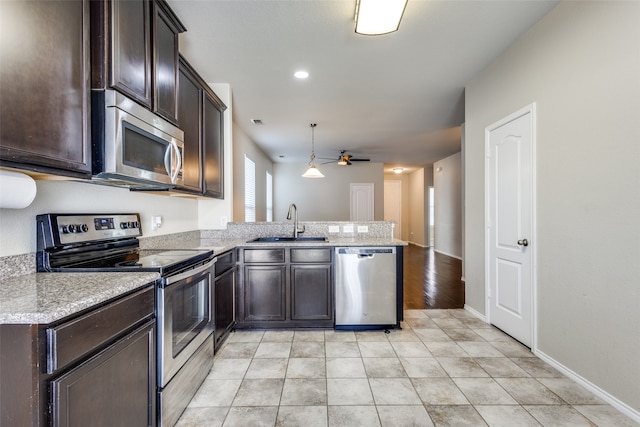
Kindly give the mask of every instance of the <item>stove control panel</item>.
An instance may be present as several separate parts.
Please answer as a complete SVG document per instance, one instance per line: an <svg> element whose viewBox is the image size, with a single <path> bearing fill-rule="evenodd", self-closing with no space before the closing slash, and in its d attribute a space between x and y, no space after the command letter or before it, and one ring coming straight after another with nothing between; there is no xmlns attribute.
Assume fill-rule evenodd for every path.
<svg viewBox="0 0 640 427"><path fill-rule="evenodd" d="M39 231L46 237L44 246L48 247L104 240L110 240L141 236L142 232L139 214L45 214L37 217Z"/></svg>

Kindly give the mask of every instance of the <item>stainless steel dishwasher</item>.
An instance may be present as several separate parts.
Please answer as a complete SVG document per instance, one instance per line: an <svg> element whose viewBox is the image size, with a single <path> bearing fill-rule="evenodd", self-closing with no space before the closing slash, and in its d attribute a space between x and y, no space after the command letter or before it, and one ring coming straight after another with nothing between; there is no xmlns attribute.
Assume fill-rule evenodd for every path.
<svg viewBox="0 0 640 427"><path fill-rule="evenodd" d="M336 329L384 329L393 327L398 323L397 306L396 247L335 247L336 269Z"/></svg>

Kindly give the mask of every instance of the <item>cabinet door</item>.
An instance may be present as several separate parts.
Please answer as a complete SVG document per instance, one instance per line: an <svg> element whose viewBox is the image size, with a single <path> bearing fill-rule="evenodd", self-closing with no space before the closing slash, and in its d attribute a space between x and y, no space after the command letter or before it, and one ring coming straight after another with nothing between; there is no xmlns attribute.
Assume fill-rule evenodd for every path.
<svg viewBox="0 0 640 427"><path fill-rule="evenodd" d="M226 335L233 325L235 320L235 312L234 308L235 302L235 268L227 271L222 275L215 279L214 291L215 295L215 325L214 346L217 349L224 339Z"/></svg>
<svg viewBox="0 0 640 427"><path fill-rule="evenodd" d="M301 265L291 264L291 320L329 320L333 318L333 299L331 281L331 265Z"/></svg>
<svg viewBox="0 0 640 427"><path fill-rule="evenodd" d="M91 170L88 103L90 99L89 14L89 1L58 2L46 1L0 1L0 97L0 155L1 163L8 166L57 174L89 177Z"/></svg>
<svg viewBox="0 0 640 427"><path fill-rule="evenodd" d="M53 380L51 384L51 426L88 425L109 427L114 426L155 426L155 355L154 346L155 324L154 320L114 344L79 366Z"/></svg>
<svg viewBox="0 0 640 427"><path fill-rule="evenodd" d="M202 192L202 170L201 157L202 153L201 142L201 125L200 104L202 92L198 83L189 66L181 60L179 72L178 119L178 125L184 132L184 149L183 154L184 158L183 173L184 189L199 192Z"/></svg>
<svg viewBox="0 0 640 427"><path fill-rule="evenodd" d="M171 19L168 13L163 7L163 3L154 2L154 86L155 90L154 95L154 111L173 123L177 123L177 113L178 91L177 78L178 80L178 36L179 30Z"/></svg>
<svg viewBox="0 0 640 427"><path fill-rule="evenodd" d="M111 77L110 86L118 90L147 107L151 110L151 56L150 3L146 0L140 1L111 1Z"/></svg>
<svg viewBox="0 0 640 427"><path fill-rule="evenodd" d="M262 320L271 321L282 321L286 319L286 266L282 265L265 266L245 265L244 272L244 321Z"/></svg>
<svg viewBox="0 0 640 427"><path fill-rule="evenodd" d="M223 137L223 109L210 95L205 92L203 110L203 137L204 193L208 196L222 199L224 196L224 182L223 178L224 174Z"/></svg>

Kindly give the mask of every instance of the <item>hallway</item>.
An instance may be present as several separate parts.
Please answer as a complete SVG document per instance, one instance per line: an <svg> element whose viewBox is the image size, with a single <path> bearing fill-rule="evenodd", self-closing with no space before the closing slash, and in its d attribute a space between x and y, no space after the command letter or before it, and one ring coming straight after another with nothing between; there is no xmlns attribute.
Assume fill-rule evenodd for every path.
<svg viewBox="0 0 640 427"><path fill-rule="evenodd" d="M446 309L463 308L465 299L465 291L464 284L461 280L462 274L462 261L452 257L435 252L432 247L426 248L411 244L404 247L404 309Z"/></svg>

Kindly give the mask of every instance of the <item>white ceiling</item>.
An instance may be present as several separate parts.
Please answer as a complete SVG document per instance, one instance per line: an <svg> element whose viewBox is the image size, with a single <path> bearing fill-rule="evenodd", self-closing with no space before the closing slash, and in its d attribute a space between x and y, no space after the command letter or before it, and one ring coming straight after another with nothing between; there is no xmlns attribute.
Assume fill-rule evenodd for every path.
<svg viewBox="0 0 640 427"><path fill-rule="evenodd" d="M464 122L464 86L479 72L556 5L557 1L494 0L446 1L409 0L398 32L380 36L364 36L354 33L355 0L168 0L188 31L180 35L180 50L206 81L212 83L229 83L232 89L234 122L253 139L274 162L308 162L311 148L310 123L316 123L315 150L318 157L337 158L342 148L357 157L365 157L389 167L429 164L460 151L460 124ZM311 73L307 80L297 80L292 74L301 68ZM264 125L254 125L250 119L261 119Z"/></svg>

